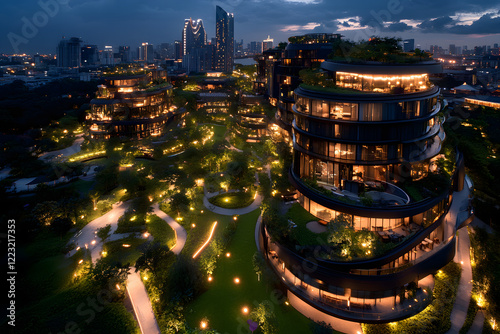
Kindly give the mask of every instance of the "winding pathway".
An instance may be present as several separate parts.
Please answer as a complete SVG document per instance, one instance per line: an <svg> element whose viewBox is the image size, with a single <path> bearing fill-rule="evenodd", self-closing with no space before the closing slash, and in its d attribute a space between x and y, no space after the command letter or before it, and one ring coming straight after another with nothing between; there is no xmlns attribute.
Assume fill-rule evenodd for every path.
<svg viewBox="0 0 500 334"><path fill-rule="evenodd" d="M159 204L157 203L153 205L153 211L156 215L162 219L174 230L176 237L176 244L171 250L174 254L179 255L182 250L185 244L187 237L187 233L185 229L180 225L172 218L164 212L159 209Z"/></svg>
<svg viewBox="0 0 500 334"><path fill-rule="evenodd" d="M117 228L118 219L123 215L130 205L130 201L114 205L112 210L100 217L95 219L89 223L73 237L70 241L81 247L85 247L89 249L91 253L91 258L94 263L100 258L103 245L99 238L96 237L97 230L109 224L111 225L111 235L109 240L118 240L129 235L127 234L114 234ZM136 318L142 334L160 334L160 332L147 291L140 277L140 273L135 271L135 267L132 267L127 278L126 285L127 292L132 304ZM175 231L177 240L176 245L172 250L175 254L179 254L184 246L186 239L186 231L171 218L159 209L158 203L153 206L154 213L167 222ZM71 256L76 253L76 249L67 254Z"/></svg>
<svg viewBox="0 0 500 334"><path fill-rule="evenodd" d="M68 147L60 150L54 151L46 152L39 156L39 160L40 159L47 162L48 161L56 158L60 156L62 160L64 160L68 157L72 155L81 151L81 146L84 140L83 135L78 135L71 146Z"/></svg>

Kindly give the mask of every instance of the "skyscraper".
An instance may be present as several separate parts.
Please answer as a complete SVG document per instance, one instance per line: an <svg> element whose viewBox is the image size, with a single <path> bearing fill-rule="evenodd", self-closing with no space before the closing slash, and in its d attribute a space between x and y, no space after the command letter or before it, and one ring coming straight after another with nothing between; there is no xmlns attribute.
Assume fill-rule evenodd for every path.
<svg viewBox="0 0 500 334"><path fill-rule="evenodd" d="M225 12L221 7L217 6L216 9L216 70L229 73L233 72L234 60L234 14Z"/></svg>
<svg viewBox="0 0 500 334"><path fill-rule="evenodd" d="M57 50L57 67L68 67L75 68L80 67L81 63L81 42L82 44L81 38L73 37L69 39L62 39L58 45Z"/></svg>
<svg viewBox="0 0 500 334"><path fill-rule="evenodd" d="M84 45L81 49L81 66L90 66L97 65L98 59L98 49L97 45Z"/></svg>
<svg viewBox="0 0 500 334"><path fill-rule="evenodd" d="M450 44L449 47L449 54L452 55L456 55L457 53L456 47L455 44Z"/></svg>
<svg viewBox="0 0 500 334"><path fill-rule="evenodd" d="M268 36L268 38L264 40L263 39L262 47L263 51L265 51L273 48L273 45L274 39L270 38L270 36Z"/></svg>
<svg viewBox="0 0 500 334"><path fill-rule="evenodd" d="M194 21L190 18L185 20L182 36L182 56L189 54L191 49L201 47L205 45L207 41L207 35L203 25L203 21L200 19Z"/></svg>
<svg viewBox="0 0 500 334"><path fill-rule="evenodd" d="M132 58L131 53L130 46L119 46L119 56L121 60L122 63L128 63L132 62Z"/></svg>
<svg viewBox="0 0 500 334"><path fill-rule="evenodd" d="M148 43L142 43L142 44L138 49L138 57L140 61L143 61L149 63L153 62L154 58L154 52L153 45Z"/></svg>
<svg viewBox="0 0 500 334"><path fill-rule="evenodd" d="M403 51L406 52L411 52L415 50L414 41L414 39L405 39L407 40L403 40Z"/></svg>
<svg viewBox="0 0 500 334"><path fill-rule="evenodd" d="M109 65L113 66L114 64L114 57L113 50L112 46L105 46L104 50L102 50L101 57L101 65Z"/></svg>

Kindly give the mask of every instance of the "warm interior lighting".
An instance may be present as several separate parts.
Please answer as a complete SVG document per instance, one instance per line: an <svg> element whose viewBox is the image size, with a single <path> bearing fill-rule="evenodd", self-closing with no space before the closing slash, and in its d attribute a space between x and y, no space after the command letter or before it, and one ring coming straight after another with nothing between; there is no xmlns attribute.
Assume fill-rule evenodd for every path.
<svg viewBox="0 0 500 334"><path fill-rule="evenodd" d="M350 76L357 77L365 79L381 80L386 81L410 80L426 78L429 75L425 74L408 75L394 76L377 76L360 74L356 73L338 72L336 73L342 77L340 77L341 81L343 78L342 76Z"/></svg>
<svg viewBox="0 0 500 334"><path fill-rule="evenodd" d="M212 227L209 237L205 243L196 251L192 258L196 258L199 253L205 248L210 241L213 235L215 228L217 224L217 221L215 221Z"/></svg>
<svg viewBox="0 0 500 334"><path fill-rule="evenodd" d="M122 247L127 248L128 248L132 245L128 244L123 244Z"/></svg>

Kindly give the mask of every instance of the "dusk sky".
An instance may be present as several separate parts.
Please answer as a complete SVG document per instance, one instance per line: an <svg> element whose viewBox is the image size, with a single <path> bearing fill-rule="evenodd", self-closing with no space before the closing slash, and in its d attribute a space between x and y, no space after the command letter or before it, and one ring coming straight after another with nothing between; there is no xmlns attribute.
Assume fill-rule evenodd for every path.
<svg viewBox="0 0 500 334"><path fill-rule="evenodd" d="M202 19L210 39L215 36L215 6L219 5L227 11L235 13L235 40L243 39L245 44L255 40L261 41L269 35L277 42L286 41L289 36L315 32L340 33L353 40L365 39L373 35L415 39L415 44L427 50L431 44L437 44L447 48L450 43L459 46L492 45L500 42L500 1L482 0L400 0L378 1L368 0L346 1L318 0L225 0L221 1L203 0L142 0L19 0L0 2L0 53L13 53L14 49L9 38L17 43L19 51L29 53L54 53L58 42L63 37L81 37L85 43L96 44L101 48L105 45L129 45L134 47L143 42L158 43L180 40L184 18ZM38 24L37 31L22 29L26 22ZM48 16L42 9L41 3L51 4Z"/></svg>

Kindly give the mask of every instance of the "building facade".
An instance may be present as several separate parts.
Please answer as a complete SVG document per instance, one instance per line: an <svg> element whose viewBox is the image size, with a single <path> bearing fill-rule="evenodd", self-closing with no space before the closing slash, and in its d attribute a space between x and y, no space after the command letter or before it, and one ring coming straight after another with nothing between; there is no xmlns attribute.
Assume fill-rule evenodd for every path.
<svg viewBox="0 0 500 334"><path fill-rule="evenodd" d="M326 61L320 66L337 85L333 88L300 85L294 92L292 132L293 136L293 164L288 178L297 190L299 205L318 218L320 224L339 224L344 219L352 230L371 237L359 241L358 247L364 252L356 258L349 257L350 248L344 244L325 244L296 248L276 243L264 225L261 230L261 245L270 264L288 290L290 300L299 299L321 312L348 320L369 323L389 322L406 318L423 310L432 300L433 274L454 258L457 230L472 220L471 211L460 213L464 206L470 205L469 187L464 187L465 172L461 153L457 153L452 180L442 172L438 159L444 157L440 152L445 136L440 116L439 89L430 83L429 74L441 72L441 65L435 61L408 65L389 65L381 63L355 64ZM372 243L377 239L393 248L373 257Z"/></svg>
<svg viewBox="0 0 500 334"><path fill-rule="evenodd" d="M234 65L234 14L225 12L220 6L216 6L216 53L215 70L227 73L232 73Z"/></svg>
<svg viewBox="0 0 500 334"><path fill-rule="evenodd" d="M108 139L112 137L122 137L140 139L152 136L158 136L162 135L166 124L170 119L178 114L178 110L172 104L172 86L166 80L166 72L159 70L149 70L145 71L139 71L135 74L112 74L104 76L106 83L99 86L97 97L90 102L91 108L86 118L90 126L90 138L95 139Z"/></svg>
<svg viewBox="0 0 500 334"><path fill-rule="evenodd" d="M200 48L207 44L207 35L203 25L203 21L201 19L193 20L191 18L185 20L185 22L182 34L182 56L189 54L193 48Z"/></svg>
<svg viewBox="0 0 500 334"><path fill-rule="evenodd" d="M77 68L81 66L81 42L82 44L81 38L73 37L69 39L62 39L59 43L57 49L57 66L60 67Z"/></svg>
<svg viewBox="0 0 500 334"><path fill-rule="evenodd" d="M98 64L99 60L99 51L97 45L84 45L81 49L81 66L85 67L88 66L95 66Z"/></svg>
<svg viewBox="0 0 500 334"><path fill-rule="evenodd" d="M262 48L264 52L265 51L273 48L274 39L272 39L269 35L268 38L263 40L262 44Z"/></svg>

